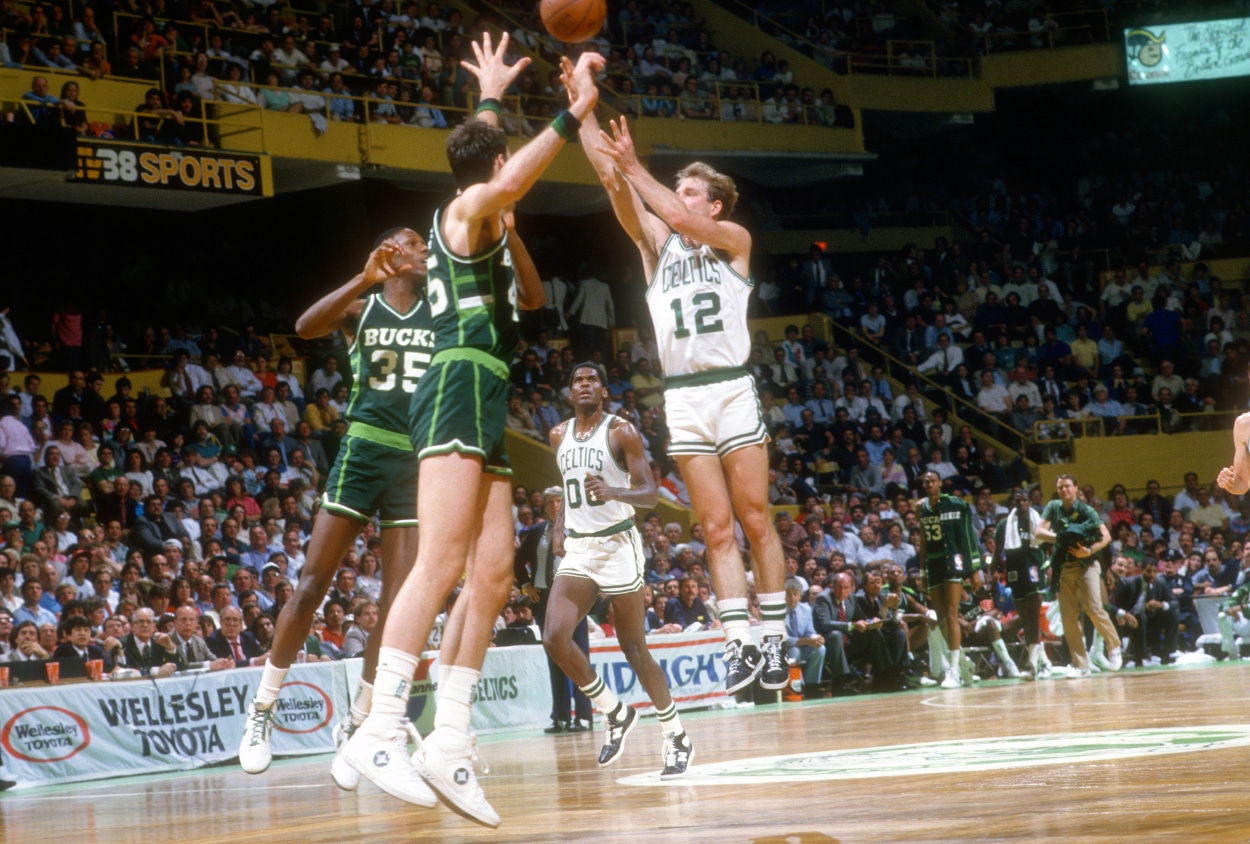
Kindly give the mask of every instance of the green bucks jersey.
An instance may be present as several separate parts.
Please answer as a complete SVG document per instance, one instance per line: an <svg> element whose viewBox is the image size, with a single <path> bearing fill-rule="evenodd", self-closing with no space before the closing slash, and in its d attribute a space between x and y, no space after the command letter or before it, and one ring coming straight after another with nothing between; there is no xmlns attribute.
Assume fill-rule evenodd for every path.
<svg viewBox="0 0 1250 844"><path fill-rule="evenodd" d="M925 537L925 559L946 559L958 562L956 570L971 572L981 567L981 556L979 545L972 526L971 512L967 504L954 496L942 494L933 506L926 497L917 508L917 515Z"/></svg>
<svg viewBox="0 0 1250 844"><path fill-rule="evenodd" d="M505 379L519 341L516 281L506 235L477 255L466 257L457 255L445 244L441 231L442 208L434 215L427 261L427 294L436 337L436 353L452 349L476 349L500 361L500 367L495 369Z"/></svg>
<svg viewBox="0 0 1250 844"><path fill-rule="evenodd" d="M352 435L389 444L377 431L396 435L404 448L408 449L408 408L419 381L429 367L435 347L435 336L428 302L421 298L406 315L395 311L378 292L366 297L353 342L349 349L354 381L346 412Z"/></svg>

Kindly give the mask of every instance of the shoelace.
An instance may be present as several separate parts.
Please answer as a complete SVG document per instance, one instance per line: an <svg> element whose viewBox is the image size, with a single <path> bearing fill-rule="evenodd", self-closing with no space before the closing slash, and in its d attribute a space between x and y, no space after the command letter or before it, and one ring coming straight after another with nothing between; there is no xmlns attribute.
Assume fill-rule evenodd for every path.
<svg viewBox="0 0 1250 844"><path fill-rule="evenodd" d="M470 748L469 757L474 766L480 768L482 774L489 774L490 768L486 760L479 755L476 740L476 735L470 734Z"/></svg>
<svg viewBox="0 0 1250 844"><path fill-rule="evenodd" d="M741 647L736 642L727 647L724 658L730 673L735 672L741 663Z"/></svg>
<svg viewBox="0 0 1250 844"><path fill-rule="evenodd" d="M255 708L253 717L249 718L249 746L256 746L264 742L269 732L270 726L274 718L273 707L267 709Z"/></svg>
<svg viewBox="0 0 1250 844"><path fill-rule="evenodd" d="M781 654L780 643L768 643L763 649L768 670L778 669L782 669L782 658Z"/></svg>

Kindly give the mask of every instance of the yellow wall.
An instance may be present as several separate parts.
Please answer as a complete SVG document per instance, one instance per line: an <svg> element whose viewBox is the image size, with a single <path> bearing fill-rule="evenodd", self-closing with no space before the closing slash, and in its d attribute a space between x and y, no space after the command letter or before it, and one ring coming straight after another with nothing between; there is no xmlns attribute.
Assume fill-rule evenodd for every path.
<svg viewBox="0 0 1250 844"><path fill-rule="evenodd" d="M1144 491L1147 480L1156 479L1166 489L1175 489L1183 485L1183 475L1189 471L1197 472L1201 482L1212 483L1220 469L1231 463L1232 455L1231 431L1217 431L1167 435L1079 439L1074 442L1075 462L1070 464L1039 464L1038 469L1044 497L1053 491L1056 478L1061 474L1072 474L1079 484L1091 483L1101 497L1115 484L1120 483L1130 490Z"/></svg>
<svg viewBox="0 0 1250 844"><path fill-rule="evenodd" d="M993 54L982 59L982 80L993 87L1035 86L1120 76L1124 71L1123 48L1117 42L1063 48L1055 50L1033 50Z"/></svg>
<svg viewBox="0 0 1250 844"><path fill-rule="evenodd" d="M995 108L993 88L980 79L938 78L924 78L856 73L849 77L849 102L862 109L896 111L952 113L979 112L991 111Z"/></svg>
<svg viewBox="0 0 1250 844"><path fill-rule="evenodd" d="M134 394L141 395L146 387L152 395L170 396L168 388L160 384L165 370L160 369L136 370L125 373L103 373L104 387L101 393L106 400L116 392L115 384L118 378L127 377L131 381ZM68 374L63 372L36 372L41 379L40 394L51 400L54 393L68 384ZM11 389L22 390L27 372L9 372Z"/></svg>
<svg viewBox="0 0 1250 844"><path fill-rule="evenodd" d="M753 237L758 252L772 255L795 254L805 254L812 242L825 241L827 253L897 251L907 244L912 243L928 248L939 235L953 242L954 236L950 226L930 226L926 227L898 227L872 228L865 237L857 230L800 230L761 232Z"/></svg>

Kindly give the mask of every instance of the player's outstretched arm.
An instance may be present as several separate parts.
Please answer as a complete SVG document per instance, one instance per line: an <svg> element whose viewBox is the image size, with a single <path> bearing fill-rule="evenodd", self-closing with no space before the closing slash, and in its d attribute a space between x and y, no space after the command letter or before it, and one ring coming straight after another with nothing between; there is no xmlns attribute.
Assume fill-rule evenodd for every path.
<svg viewBox="0 0 1250 844"><path fill-rule="evenodd" d="M396 245L388 241L376 247L370 254L363 271L338 288L325 295L306 310L298 319L295 326L297 335L306 340L324 336L337 329L350 327L359 315L363 306L358 297L371 287L384 282L389 278L411 268L402 266L393 266L392 261L403 251Z"/></svg>
<svg viewBox="0 0 1250 844"><path fill-rule="evenodd" d="M643 260L645 276L651 279L661 248L670 231L664 222L647 211L641 198L631 184L617 172L613 160L598 149L601 129L593 109L582 122L579 132L581 146L606 191L618 221L638 248ZM561 57L562 81L572 97L573 91L570 83L573 66L568 57Z"/></svg>
<svg viewBox="0 0 1250 844"><path fill-rule="evenodd" d="M650 508L655 506L658 500L658 491L646 457L640 434L633 425L623 420L613 422L609 432L609 443L615 455L623 453L631 481L639 483L631 489L608 487L598 478L589 474L582 485L591 500L617 500L635 507Z"/></svg>
<svg viewBox="0 0 1250 844"><path fill-rule="evenodd" d="M512 256L513 268L517 283L517 307L521 310L537 310L545 304L545 294L540 276L524 243L515 229L515 215L513 209L507 209L503 215L503 222L508 235L509 250Z"/></svg>
<svg viewBox="0 0 1250 844"><path fill-rule="evenodd" d="M476 64L466 61L460 64L478 79L481 101L489 100L500 101L508 89L519 75L531 62L530 57L523 57L510 67L504 60L509 42L509 35L504 32L497 49L493 50L491 34L487 31L483 32L482 43L470 42L476 58ZM484 109L476 115L477 119L496 128L500 126L499 113L489 109Z"/></svg>
<svg viewBox="0 0 1250 844"><path fill-rule="evenodd" d="M1250 490L1250 451L1246 445L1250 436L1250 414L1243 414L1236 420L1233 433L1234 443L1234 458L1233 465L1222 469L1217 477L1217 483L1220 487L1233 494L1240 495Z"/></svg>
<svg viewBox="0 0 1250 844"><path fill-rule="evenodd" d="M616 167L640 194L644 202L672 229L699 242L728 252L732 258L750 255L751 237L744 227L732 222L690 212L675 193L657 181L638 160L626 118L622 116L619 122L611 121L612 134L600 131L598 149L614 161Z"/></svg>
<svg viewBox="0 0 1250 844"><path fill-rule="evenodd" d="M460 223L468 225L475 221L488 219L520 200L536 182L566 142L551 125L549 126L505 162L497 174L488 182L471 186L449 206L448 213ZM567 111L579 124L593 108L599 97L594 75L603 70L605 59L597 53L587 52L579 58L572 81L577 90L576 101Z"/></svg>

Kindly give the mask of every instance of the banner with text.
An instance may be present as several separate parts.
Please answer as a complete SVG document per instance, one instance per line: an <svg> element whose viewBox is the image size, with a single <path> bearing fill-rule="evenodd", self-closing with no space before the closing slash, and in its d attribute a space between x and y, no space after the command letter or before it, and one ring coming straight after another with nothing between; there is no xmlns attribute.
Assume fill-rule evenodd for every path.
<svg viewBox="0 0 1250 844"><path fill-rule="evenodd" d="M163 679L108 683L81 683L0 691L0 746L4 755L3 778L17 781L18 788L155 772L190 769L235 758L244 730L246 709L263 673L259 667ZM332 729L349 705L349 690L360 667L349 662L293 665L279 700L272 741L276 756L323 753L333 749Z"/></svg>
<svg viewBox="0 0 1250 844"><path fill-rule="evenodd" d="M1132 85L1142 85L1216 79L1250 75L1250 17L1199 22L1158 24L1124 30L1128 81Z"/></svg>
<svg viewBox="0 0 1250 844"><path fill-rule="evenodd" d="M723 631L716 630L651 637L646 641L650 653L664 671L672 697L679 710L714 706L724 700L733 701L726 695L724 665L722 659L725 643ZM595 671L620 699L644 712L654 711L654 707L632 668L625 658L616 639L591 641L590 660Z"/></svg>
<svg viewBox="0 0 1250 844"><path fill-rule="evenodd" d="M492 647L487 652L472 708L471 727L475 732L484 733L543 727L550 723L551 701L549 676L545 652L540 644L504 647ZM408 713L410 719L423 736L433 730L436 707L435 692L438 665L437 652L427 652L421 660L412 685Z"/></svg>
<svg viewBox="0 0 1250 844"><path fill-rule="evenodd" d="M78 145L77 181L118 186L155 188L260 197L273 195L270 156L186 148L170 149L137 143L99 141L84 139Z"/></svg>

